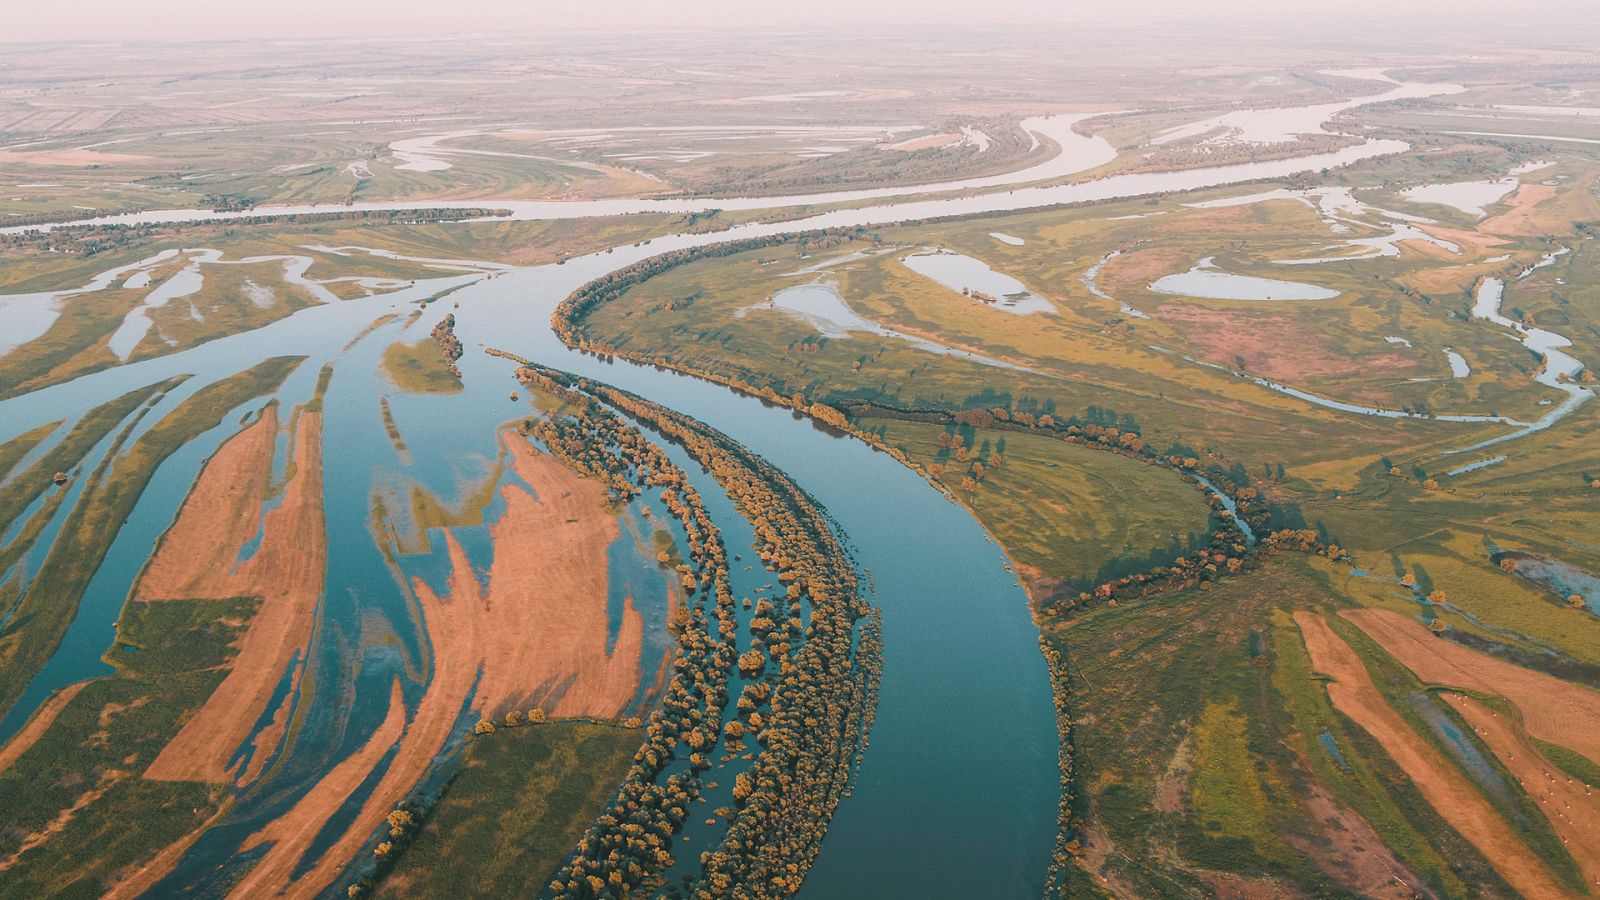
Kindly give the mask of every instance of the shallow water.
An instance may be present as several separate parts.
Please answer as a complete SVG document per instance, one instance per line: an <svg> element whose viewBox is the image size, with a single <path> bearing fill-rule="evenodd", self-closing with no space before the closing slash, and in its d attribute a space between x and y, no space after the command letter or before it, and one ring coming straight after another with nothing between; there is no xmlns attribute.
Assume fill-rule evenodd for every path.
<svg viewBox="0 0 1600 900"><path fill-rule="evenodd" d="M1098 298L1117 303L1121 312L1134 318L1149 319L1148 315L1140 310L1121 301L1102 290L1098 285L1098 276L1111 261L1122 254L1122 250L1114 250L1102 257L1092 266L1087 270L1082 278L1082 282L1090 293Z"/></svg>
<svg viewBox="0 0 1600 900"><path fill-rule="evenodd" d="M1475 471L1495 465L1508 459L1507 455L1500 455L1481 460L1447 471L1446 476L1457 476Z"/></svg>
<svg viewBox="0 0 1600 900"><path fill-rule="evenodd" d="M884 327L856 313L843 298L833 284L816 282L783 289L775 293L765 302L741 310L736 314L742 316L751 311L762 310L777 310L811 325L822 335L837 339L848 339L852 333L868 333L909 343L928 352L967 360L995 367L1046 374L1028 368Z"/></svg>
<svg viewBox="0 0 1600 900"><path fill-rule="evenodd" d="M1594 397L1594 389L1569 381L1585 368L1585 364L1563 351L1573 343L1564 336L1540 328L1529 328L1504 316L1500 310L1504 298L1505 282L1496 278L1484 278L1475 295L1472 315L1474 319L1485 319L1499 326L1512 330L1524 346L1544 359L1543 370L1534 378L1536 382L1567 395L1565 400L1534 422L1524 424L1516 431L1457 450L1452 453L1472 452L1551 427Z"/></svg>
<svg viewBox="0 0 1600 900"><path fill-rule="evenodd" d="M1537 262L1526 268L1517 275L1517 280L1525 279L1539 269L1554 265L1561 257L1572 251L1568 246L1562 246L1547 253Z"/></svg>
<svg viewBox="0 0 1600 900"><path fill-rule="evenodd" d="M1157 293L1209 299L1234 300L1292 300L1309 301L1335 299L1340 292L1304 283L1240 275L1221 271L1214 267L1212 258L1208 257L1186 272L1164 276L1149 285L1149 289Z"/></svg>
<svg viewBox="0 0 1600 900"><path fill-rule="evenodd" d="M1600 576L1562 561L1545 558L1518 556L1516 574L1546 587L1564 599L1574 596L1580 597L1588 610L1593 613L1600 613Z"/></svg>
<svg viewBox="0 0 1600 900"><path fill-rule="evenodd" d="M903 258L902 262L913 271L965 296L977 291L996 299L994 303L986 303L977 297L971 297L973 302L983 303L990 308L1021 315L1036 313L1055 313L1054 305L1044 298L1032 293L1018 280L994 269L980 260L949 251L939 251L914 254Z"/></svg>
<svg viewBox="0 0 1600 900"><path fill-rule="evenodd" d="M1518 183L1515 177L1493 181L1478 181L1423 185L1404 190L1400 193L1408 202L1448 206L1478 218L1486 215L1486 207L1492 205L1517 189Z"/></svg>
<svg viewBox="0 0 1600 900"><path fill-rule="evenodd" d="M1275 143L1295 140L1301 135L1325 133L1322 124L1344 111L1367 104L1448 93L1457 93L1465 89L1457 87L1442 91L1435 85L1400 84L1383 94L1312 106L1237 110L1208 119L1168 129L1151 140L1152 145L1160 145L1217 132L1209 141L1236 143Z"/></svg>
<svg viewBox="0 0 1600 900"><path fill-rule="evenodd" d="M40 292L24 294L0 295L0 314L6 327L0 330L0 356L44 334L59 316L59 301L68 297L105 290L133 272L124 283L128 288L148 285L150 278L147 270L178 256L178 249L169 249L137 262L108 270L97 275L87 284L81 287L50 292ZM134 284L135 279L142 279L139 284Z"/></svg>
<svg viewBox="0 0 1600 900"><path fill-rule="evenodd" d="M1433 236L1416 225L1437 224L1435 220L1371 206L1356 198L1350 188L1321 187L1302 190L1278 189L1259 193L1186 204L1191 208L1221 208L1279 200L1289 200L1301 203L1317 211L1332 233L1339 235L1349 234L1355 229L1370 231L1387 229L1388 233L1343 239L1321 249L1328 251L1344 249L1343 253L1305 258L1278 259L1273 262L1283 265L1314 265L1399 256L1401 241L1412 240L1428 243L1453 253L1460 253L1460 245Z"/></svg>

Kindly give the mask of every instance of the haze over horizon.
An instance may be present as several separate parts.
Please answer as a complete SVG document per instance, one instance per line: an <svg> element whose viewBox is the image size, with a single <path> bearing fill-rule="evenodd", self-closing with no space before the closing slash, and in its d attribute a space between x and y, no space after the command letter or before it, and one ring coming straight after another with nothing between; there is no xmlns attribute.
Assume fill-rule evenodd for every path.
<svg viewBox="0 0 1600 900"><path fill-rule="evenodd" d="M1272 0L1157 0L1135 5L1099 1L1070 3L1041 0L1001 0L981 5L933 5L917 0L882 0L869 6L845 0L818 0L803 7L747 4L736 0L690 0L675 5L629 0L592 5L524 3L513 0L464 0L443 6L421 0L343 0L334 5L316 0L285 0L256 10L194 0L154 0L136 5L114 0L80 0L71 16L44 6L9 11L2 43L118 40L161 41L360 37L381 38L432 37L473 34L532 35L557 30L638 30L839 26L1024 24L1151 25L1183 23L1348 26L1371 29L1426 25L1432 28L1557 29L1574 38L1585 28L1600 29L1600 5L1577 0L1556 0L1507 20L1505 5L1491 0L1416 0L1402 4L1373 0L1318 3L1288 11Z"/></svg>

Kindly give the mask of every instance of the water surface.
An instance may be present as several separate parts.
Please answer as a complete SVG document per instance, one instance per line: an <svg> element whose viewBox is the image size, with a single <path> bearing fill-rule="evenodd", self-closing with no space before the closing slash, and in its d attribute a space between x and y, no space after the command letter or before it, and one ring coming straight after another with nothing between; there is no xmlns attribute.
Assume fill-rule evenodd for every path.
<svg viewBox="0 0 1600 900"><path fill-rule="evenodd" d="M1307 301L1335 299L1340 292L1310 284L1234 274L1219 270L1214 265L1212 257L1208 257L1186 272L1164 276L1149 285L1149 289L1157 293L1209 299L1236 300L1296 300Z"/></svg>

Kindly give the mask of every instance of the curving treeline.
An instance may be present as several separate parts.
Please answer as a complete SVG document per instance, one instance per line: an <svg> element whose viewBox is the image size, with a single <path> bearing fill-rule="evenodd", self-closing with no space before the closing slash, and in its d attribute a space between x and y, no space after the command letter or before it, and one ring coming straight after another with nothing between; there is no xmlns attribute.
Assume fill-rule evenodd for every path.
<svg viewBox="0 0 1600 900"><path fill-rule="evenodd" d="M877 240L863 228L796 233L740 240L675 251L635 263L586 284L564 299L552 316L552 327L565 343L576 349L677 370L800 412L828 426L858 437L925 477L935 487L957 502L962 500L932 472L860 424L872 418L901 418L945 425L1047 434L1083 447L1116 454L1167 469L1205 489L1218 522L1205 545L1165 565L1104 582L1089 589L1037 599L1034 612L1042 619L1066 619L1088 608L1188 588L1208 590L1218 581L1254 569L1262 557L1287 549L1343 559L1343 549L1324 544L1316 531L1273 531L1273 509L1258 489L1235 479L1239 468L1214 452L1200 454L1176 444L1166 452L1147 442L1136 428L1101 424L1091 416L1059 417L1003 408L967 410L939 409L901 410L862 400L847 400L834 405L799 394L787 395L725 375L635 353L589 336L583 319L603 305L621 298L631 289L679 265L788 243L832 245L858 239ZM1039 642L1050 672L1057 721L1061 793L1057 840L1047 878L1047 893L1059 893L1086 824L1076 819L1077 797L1071 705L1071 676L1068 657L1043 636ZM741 882L724 880L723 887Z"/></svg>
<svg viewBox="0 0 1600 900"><path fill-rule="evenodd" d="M679 645L672 682L613 808L593 825L547 890L555 898L608 896L637 888L661 890L659 873L674 862L671 839L683 826L719 743L727 754L750 753L751 766L734 776L734 806L722 843L700 855L701 874L691 896L715 896L786 897L798 890L822 843L831 815L846 792L872 722L883 649L878 615L863 598L853 565L816 502L772 465L708 426L629 393L525 361L516 374L523 385L557 395L577 412L527 423L524 428L575 468L605 481L618 499L630 498L645 486L662 487L662 498L688 531L692 566L681 566L686 591L697 597L672 623ZM738 625L728 584L726 549L684 473L628 419L680 445L710 472L753 528L760 558L782 586L782 595L760 599L748 624L749 639L738 653ZM732 713L723 721L732 666L737 665L745 681ZM688 770L668 774L669 764L687 750Z"/></svg>

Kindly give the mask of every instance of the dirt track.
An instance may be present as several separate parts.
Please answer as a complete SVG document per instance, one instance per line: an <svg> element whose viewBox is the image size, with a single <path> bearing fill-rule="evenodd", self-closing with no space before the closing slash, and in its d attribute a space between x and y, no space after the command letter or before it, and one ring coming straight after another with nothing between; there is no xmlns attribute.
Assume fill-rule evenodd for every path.
<svg viewBox="0 0 1600 900"><path fill-rule="evenodd" d="M1540 860L1525 846L1459 770L1411 728L1388 704L1370 677L1359 656L1318 615L1300 610L1294 617L1303 634L1314 670L1335 679L1326 686L1333 706L1370 733L1417 788L1430 807L1479 850L1501 876L1524 897L1539 898L1569 896Z"/></svg>

